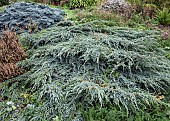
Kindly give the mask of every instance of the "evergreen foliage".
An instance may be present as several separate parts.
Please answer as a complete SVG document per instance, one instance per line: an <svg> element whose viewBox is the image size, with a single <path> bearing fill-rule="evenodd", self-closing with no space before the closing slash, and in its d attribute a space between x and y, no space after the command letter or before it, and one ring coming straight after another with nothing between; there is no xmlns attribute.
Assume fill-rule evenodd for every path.
<svg viewBox="0 0 170 121"><path fill-rule="evenodd" d="M160 10L157 12L157 16L156 16L159 23L165 25L170 25L170 14L169 9L165 8L162 10Z"/></svg>
<svg viewBox="0 0 170 121"><path fill-rule="evenodd" d="M152 107L148 107L145 111L141 110L135 112L131 112L128 116L126 113L127 112L121 112L123 111L119 110L112 106L107 105L107 107L105 106L102 107L98 105L95 106L91 107L89 107L84 110L85 109L81 109L82 115L84 120L87 121L169 121L170 117L170 115L167 110L166 111L164 107L158 107L154 108Z"/></svg>
<svg viewBox="0 0 170 121"><path fill-rule="evenodd" d="M16 2L16 3L9 5L11 6L6 7L4 11L0 12L0 35L3 30L8 28L12 31L14 31L18 33L27 32L32 32L46 28L58 22L63 20L63 15L64 17L65 13L59 9L53 9L45 5L38 4L34 3L20 2Z"/></svg>
<svg viewBox="0 0 170 121"><path fill-rule="evenodd" d="M28 72L16 78L17 82L13 83L12 85L5 81L5 85L1 90L3 99L7 98L8 100L13 101L15 105L24 105L21 111L17 106L18 112L17 114L13 109L8 112L4 110L6 104L1 104L2 109L1 112L3 115L1 119L4 120L8 118L16 120L33 120L31 121L57 120L58 116L62 120L74 120L78 121L82 120L81 112L77 111L80 107L77 105L80 103L85 107L98 103L102 106L108 103L115 105L128 113L150 106L155 106L159 104L165 104L157 99L153 98L154 93L166 93L166 88L170 82L170 61L164 56L165 52L156 41L159 37L159 33L156 31L138 31L126 28L116 27L107 27L109 26L101 27L100 25L104 26L104 22L98 21L72 26L67 22L61 22L51 28L44 30L39 33L31 35L27 34L22 36L23 41L27 47L27 53L29 58L18 64L22 69L28 70ZM18 103L18 99L23 100L20 96L21 92L24 92L25 101L29 100L29 104L24 104L22 101ZM16 91L16 87L21 89ZM8 96L10 93L13 97ZM12 114L9 116L9 112Z"/></svg>

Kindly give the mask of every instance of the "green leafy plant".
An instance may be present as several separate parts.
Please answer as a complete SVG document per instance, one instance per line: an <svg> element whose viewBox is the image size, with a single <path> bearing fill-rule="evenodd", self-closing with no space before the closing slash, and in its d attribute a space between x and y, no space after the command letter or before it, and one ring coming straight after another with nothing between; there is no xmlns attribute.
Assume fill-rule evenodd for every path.
<svg viewBox="0 0 170 121"><path fill-rule="evenodd" d="M85 108L80 109L81 112L84 120L87 121L151 121L149 120L156 121L162 121L160 120L168 121L170 118L170 113L169 113L167 108L163 107L149 107L145 109L142 109L138 111L134 112L131 112L128 116L126 112L116 108L115 106L111 105L103 106L102 108L100 105L96 105L94 106L92 108L92 106Z"/></svg>
<svg viewBox="0 0 170 121"><path fill-rule="evenodd" d="M98 3L100 1L98 0L70 0L69 2L69 6L72 8L85 8L90 7Z"/></svg>
<svg viewBox="0 0 170 121"><path fill-rule="evenodd" d="M157 13L157 21L161 24L165 25L170 24L170 14L169 9L165 8L162 9L164 10L159 10Z"/></svg>

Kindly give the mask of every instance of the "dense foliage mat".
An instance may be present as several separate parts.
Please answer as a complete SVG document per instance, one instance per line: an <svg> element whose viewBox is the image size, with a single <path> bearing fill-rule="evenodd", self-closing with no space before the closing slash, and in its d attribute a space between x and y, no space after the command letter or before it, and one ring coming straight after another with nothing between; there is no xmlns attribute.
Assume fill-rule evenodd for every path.
<svg viewBox="0 0 170 121"><path fill-rule="evenodd" d="M14 79L15 80L12 84L12 80L4 82L4 86L1 90L1 95L3 102L1 102L1 119L26 120L32 120L36 121L45 120L58 120L59 117L62 120L83 120L80 110L80 104L84 108L95 105L99 103L101 106L112 105L128 113L134 112L141 109L158 105L165 105L167 104L153 97L155 95L159 93L164 94L170 82L170 61L164 56L165 52L156 41L159 37L159 33L156 31L137 31L126 28L114 27L105 26L102 21L95 21L93 22L72 26L67 22L61 22L57 25L42 31L39 33L31 35L27 34L22 36L22 40L25 45L27 45L27 53L29 58L19 63L20 67L28 71L28 72ZM103 26L98 26L99 24Z"/></svg>
<svg viewBox="0 0 170 121"><path fill-rule="evenodd" d="M36 30L40 30L44 28L46 28L53 24L62 20L63 20L63 18L64 12L59 9L53 9L47 6L39 4L33 3L19 2L17 2L9 6L2 12L0 12L0 31L1 33L3 29L8 28L11 30L15 31L18 33L25 31L31 32Z"/></svg>

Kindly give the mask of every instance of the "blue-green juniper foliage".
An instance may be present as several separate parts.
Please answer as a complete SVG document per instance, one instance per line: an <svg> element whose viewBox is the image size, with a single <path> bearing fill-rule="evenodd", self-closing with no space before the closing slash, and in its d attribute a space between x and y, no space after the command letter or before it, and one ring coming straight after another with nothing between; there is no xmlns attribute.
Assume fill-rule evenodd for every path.
<svg viewBox="0 0 170 121"><path fill-rule="evenodd" d="M12 84L4 86L5 87L1 89L3 98L8 93L9 93L18 99L20 94L14 88L25 86L22 90L23 91L27 89L25 92L36 96L36 100L31 98L32 102L31 104L25 104L24 108L17 113L13 111L11 116L10 114L10 119L19 120L27 120L40 121L57 119L57 116L64 120L68 119L77 121L82 119L81 113L78 112L77 104L80 103L85 106L92 105L99 102L101 106L109 103L115 105L128 112L131 111L135 111L143 107L150 105L164 103L153 98L154 93L162 93L166 92L166 88L170 82L170 61L164 56L165 52L159 45L156 40L159 38L159 33L156 31L145 30L147 31L138 31L126 28L116 27L100 27L97 25L105 23L103 21L87 23L74 26L67 22L61 22L52 27L35 34L29 35L24 34L21 39L25 43L28 56L28 58L18 64L20 67L28 71L24 74L16 78L17 81ZM6 111L1 118L5 120L9 115ZM7 99L17 103L15 100L9 97ZM7 90L7 87L14 91Z"/></svg>

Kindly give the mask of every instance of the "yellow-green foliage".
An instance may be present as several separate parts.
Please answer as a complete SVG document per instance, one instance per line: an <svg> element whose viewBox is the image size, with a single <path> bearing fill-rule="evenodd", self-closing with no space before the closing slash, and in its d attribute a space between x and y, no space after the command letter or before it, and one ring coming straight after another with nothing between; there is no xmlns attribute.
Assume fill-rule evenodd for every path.
<svg viewBox="0 0 170 121"><path fill-rule="evenodd" d="M98 3L100 0L70 0L69 2L69 6L72 8L85 8L90 7Z"/></svg>

